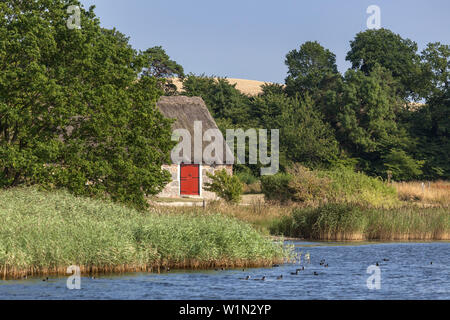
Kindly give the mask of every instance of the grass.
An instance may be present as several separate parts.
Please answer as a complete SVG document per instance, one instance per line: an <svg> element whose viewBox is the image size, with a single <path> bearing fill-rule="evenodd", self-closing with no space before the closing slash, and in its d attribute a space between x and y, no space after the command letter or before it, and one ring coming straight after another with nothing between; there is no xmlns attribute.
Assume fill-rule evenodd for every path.
<svg viewBox="0 0 450 320"><path fill-rule="evenodd" d="M194 210L173 215L155 209L148 212L141 212L110 202L77 197L63 191L51 192L40 191L36 188L19 188L0 191L0 276L17 278L25 275L48 274L65 274L67 266L74 265L80 266L82 272L104 272L157 271L160 267L185 268L241 267L269 265L283 260L288 254L286 250L265 237L248 224L235 218L223 216L216 212L205 214Z"/></svg>
<svg viewBox="0 0 450 320"><path fill-rule="evenodd" d="M177 215L192 215L192 214L209 216L213 213L217 213L223 216L245 222L253 226L253 228L262 234L269 236L269 229L271 225L282 217L290 214L292 207L266 203L261 195L243 195L243 205L236 205L228 204L222 201L212 201L208 202L205 210L193 207L156 207L153 209L163 214L174 216Z"/></svg>
<svg viewBox="0 0 450 320"><path fill-rule="evenodd" d="M297 208L292 210L292 214L282 217L274 222L270 229L272 233L286 236L325 240L450 240L450 215L447 208L419 208L415 206L388 209L378 208L367 208L346 204L328 204L315 208Z"/></svg>
<svg viewBox="0 0 450 320"><path fill-rule="evenodd" d="M435 205L447 207L450 205L450 182L446 181L437 181L435 182L397 182L393 183L393 185L397 191L400 200L405 201L413 202L419 204L431 206Z"/></svg>

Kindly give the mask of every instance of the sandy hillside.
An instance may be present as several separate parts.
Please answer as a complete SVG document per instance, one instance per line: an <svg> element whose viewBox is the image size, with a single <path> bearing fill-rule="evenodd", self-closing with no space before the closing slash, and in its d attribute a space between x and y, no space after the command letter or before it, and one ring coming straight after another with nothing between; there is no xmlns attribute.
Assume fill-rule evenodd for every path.
<svg viewBox="0 0 450 320"><path fill-rule="evenodd" d="M241 79L231 78L227 78L228 81L232 84L236 84L236 89L237 89L243 93L252 96L257 95L262 92L261 87L264 83L268 83L270 82L266 82L254 80ZM181 92L182 90L182 82L177 79L172 80L177 87L177 89Z"/></svg>

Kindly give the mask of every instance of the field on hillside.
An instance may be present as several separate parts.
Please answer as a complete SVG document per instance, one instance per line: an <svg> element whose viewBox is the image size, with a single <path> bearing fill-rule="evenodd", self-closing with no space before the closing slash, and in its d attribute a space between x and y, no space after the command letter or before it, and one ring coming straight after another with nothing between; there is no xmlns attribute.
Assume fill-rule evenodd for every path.
<svg viewBox="0 0 450 320"><path fill-rule="evenodd" d="M250 96L254 96L259 94L262 93L261 86L265 84L266 82L254 80L241 79L233 78L227 78L228 82L231 84L236 84L236 89L237 89L243 93ZM182 85L181 81L177 79L172 79L173 83L177 86L177 90L182 93Z"/></svg>

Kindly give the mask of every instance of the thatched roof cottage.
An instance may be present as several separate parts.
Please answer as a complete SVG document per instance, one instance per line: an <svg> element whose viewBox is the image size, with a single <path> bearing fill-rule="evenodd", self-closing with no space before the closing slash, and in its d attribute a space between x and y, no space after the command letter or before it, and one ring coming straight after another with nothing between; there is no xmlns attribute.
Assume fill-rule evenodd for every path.
<svg viewBox="0 0 450 320"><path fill-rule="evenodd" d="M195 140L195 131L203 137L209 129L214 129L219 130L206 105L201 97L171 96L162 96L157 104L158 108L165 117L175 119L172 129L184 129L188 131L191 137L191 154L183 155L184 160L177 164L167 164L163 165L163 169L168 170L172 176L172 180L158 196L174 198L181 197L198 197L208 199L213 199L217 197L214 193L204 190L204 185L209 179L205 172L213 173L217 170L226 169L231 175L233 170L233 165L227 163L226 154L232 154L226 143L224 137L220 134L223 147L223 156L211 163L206 163L203 159L199 162L194 156L194 144L200 142ZM200 140L202 155L204 150L210 143L202 140ZM201 130L199 130L199 123L201 123Z"/></svg>

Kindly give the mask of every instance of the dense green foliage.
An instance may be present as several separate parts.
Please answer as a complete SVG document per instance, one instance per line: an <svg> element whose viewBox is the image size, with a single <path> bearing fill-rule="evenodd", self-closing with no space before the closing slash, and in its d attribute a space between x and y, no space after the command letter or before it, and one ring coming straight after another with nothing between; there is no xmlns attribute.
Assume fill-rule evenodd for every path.
<svg viewBox="0 0 450 320"><path fill-rule="evenodd" d="M300 237L312 239L345 240L411 240L448 239L450 231L450 216L445 208L430 208L426 209L417 207L388 209L369 209L353 205L337 204L328 204L317 208L297 208L293 210L292 214L274 222L271 228L271 233L294 237Z"/></svg>
<svg viewBox="0 0 450 320"><path fill-rule="evenodd" d="M139 207L146 206L144 195L158 193L169 179L168 174L161 170L161 164L168 159L172 143L170 139L170 121L164 118L156 108L156 102L161 93L158 80L153 77L145 76L137 80L146 64L145 56L137 53L128 43L128 38L115 30L102 29L91 8L87 11L81 8L81 28L69 29L66 24L69 15L65 12L68 5L80 5L78 1L44 0L0 2L0 37L2 41L0 48L0 187L8 187L23 184L37 184L67 188L77 194L90 195L108 195L113 199Z"/></svg>
<svg viewBox="0 0 450 320"><path fill-rule="evenodd" d="M370 177L362 173L356 173L352 169L343 167L329 170L310 170L300 165L296 164L289 168L287 173L281 173L271 176L261 177L261 188L267 200L272 200L284 203L289 201L313 205L317 205L324 202L343 203L361 204L373 207L392 207L398 204L397 195L394 188L375 178Z"/></svg>
<svg viewBox="0 0 450 320"><path fill-rule="evenodd" d="M243 186L239 178L236 176L231 175L227 173L226 169L221 169L223 170L217 171L213 174L207 172L207 176L211 179L211 182L205 182L205 190L214 192L221 198L228 202L236 204L240 202L243 190Z"/></svg>
<svg viewBox="0 0 450 320"><path fill-rule="evenodd" d="M351 43L351 49L346 56L353 66L342 76L337 69L335 55L317 42L308 41L286 55L288 74L285 85L267 84L262 87L262 94L255 97L246 97L224 79L217 80L207 77L190 75L183 83L187 94L202 96L222 130L230 127L280 129L280 166L284 172L294 163L298 162L310 168L327 168L347 166L370 175L397 180L432 179L446 179L450 178L449 141L449 46L438 43L430 43L420 55L417 51L417 45L409 39L404 39L390 30L381 29L359 32ZM425 100L425 104L413 104L416 99ZM249 166L256 175L255 166Z"/></svg>
<svg viewBox="0 0 450 320"><path fill-rule="evenodd" d="M143 213L118 204L79 197L75 197L64 191L52 192L42 192L34 188L15 188L0 191L0 268L9 274L33 269L34 273L59 270L64 274L68 266L75 264L87 270L94 267L101 271L146 269L150 267L166 266L191 267L235 266L266 264L283 259L284 253L282 248L263 236L246 223L215 214L173 214Z"/></svg>

